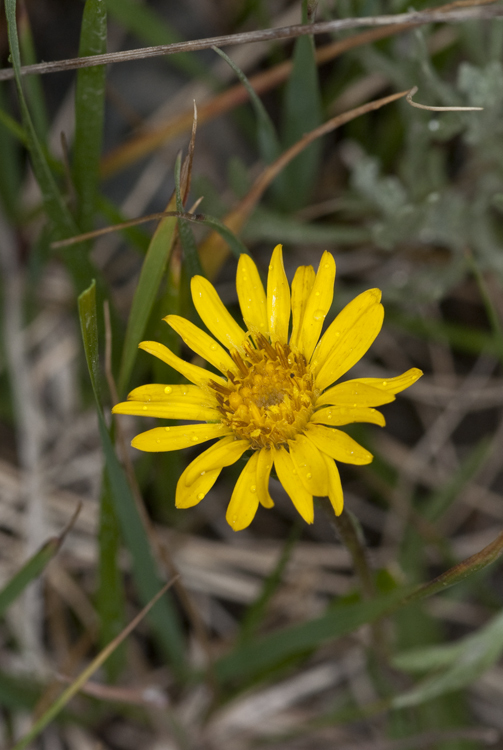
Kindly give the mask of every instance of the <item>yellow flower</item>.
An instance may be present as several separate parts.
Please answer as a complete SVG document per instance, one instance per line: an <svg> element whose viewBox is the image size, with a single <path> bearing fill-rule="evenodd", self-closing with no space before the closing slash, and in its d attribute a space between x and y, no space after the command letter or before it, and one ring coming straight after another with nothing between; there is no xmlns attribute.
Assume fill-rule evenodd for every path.
<svg viewBox="0 0 503 750"><path fill-rule="evenodd" d="M237 481L225 517L235 531L248 527L260 503L267 508L274 506L268 488L271 466L305 522L314 522L313 496L328 496L337 515L343 510L343 494L336 462L364 465L372 461L372 455L337 427L356 422L368 422L384 426L384 416L374 408L393 401L396 394L414 383L423 374L416 367L393 379L359 378L334 385L367 351L381 329L384 313L378 288L360 294L342 310L320 338L323 322L332 304L335 267L333 256L325 251L316 274L312 266L298 267L290 290L283 264L281 245L273 251L265 293L255 262L247 255L240 255L237 271L237 292L245 326L241 327L228 312L211 283L197 275L191 281L192 299L202 320L215 339L181 316L168 315L165 319L191 349L220 372L221 376L181 359L160 343L145 341L139 347L156 356L182 374L192 385L147 385L134 389L126 402L115 405L113 412L202 423L155 428L135 436L131 445L140 450L153 452L177 450L218 438L217 442L194 459L180 476L176 492L176 507L192 507L202 500L214 484L223 467L233 464L247 451L252 452Z"/></svg>

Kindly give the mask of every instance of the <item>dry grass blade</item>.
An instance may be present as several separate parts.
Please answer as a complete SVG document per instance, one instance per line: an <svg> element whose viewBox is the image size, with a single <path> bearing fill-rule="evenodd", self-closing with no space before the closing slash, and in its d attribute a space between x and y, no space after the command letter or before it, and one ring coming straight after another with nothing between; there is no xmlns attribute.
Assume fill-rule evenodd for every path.
<svg viewBox="0 0 503 750"><path fill-rule="evenodd" d="M406 101L412 106L419 109L437 112L455 112L478 111L482 111L484 107L473 107L451 106L430 106L417 103L412 100L412 97L418 92L418 87L416 86L406 95Z"/></svg>
<svg viewBox="0 0 503 750"><path fill-rule="evenodd" d="M50 708L35 724L21 740L14 746L13 750L24 750L40 733L59 713L67 704L81 689L112 653L137 626L144 618L152 608L174 583L176 579L171 579L126 627L114 640L105 647L91 663L73 682Z"/></svg>
<svg viewBox="0 0 503 750"><path fill-rule="evenodd" d="M221 47L237 44L242 44L293 39L301 36L332 33L355 28L376 27L389 25L422 24L445 22L450 23L461 23L466 21L492 19L503 17L503 8L476 7L449 11L422 11L391 15L371 16L355 18L339 19L312 24L305 24L226 35L204 39L143 48L79 58L23 66L20 70L22 75L37 74L45 74L115 63L131 61L185 52L191 52L208 49L214 46ZM15 75L11 68L0 70L0 80L11 80Z"/></svg>
<svg viewBox="0 0 503 750"><path fill-rule="evenodd" d="M316 129L308 133L280 156L277 160L270 165L258 176L249 192L236 208L227 215L223 221L236 235L241 230L255 207L267 188L287 164L305 149L312 142L360 116L376 110L407 95L410 91L404 91L373 101L332 118ZM212 233L200 247L201 262L206 274L211 278L215 276L229 252L227 244L216 233Z"/></svg>

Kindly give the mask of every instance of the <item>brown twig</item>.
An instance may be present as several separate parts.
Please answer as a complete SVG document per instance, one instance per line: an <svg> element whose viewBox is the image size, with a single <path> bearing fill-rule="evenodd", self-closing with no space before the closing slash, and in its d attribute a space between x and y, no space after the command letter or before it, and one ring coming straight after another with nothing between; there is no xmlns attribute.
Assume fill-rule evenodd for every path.
<svg viewBox="0 0 503 750"><path fill-rule="evenodd" d="M422 11L399 14L339 19L311 24L302 24L270 29L259 30L175 43L65 60L22 66L20 70L22 75L35 74L46 74L102 65L138 60L184 52L192 52L207 49L213 46L223 47L231 45L292 39L309 34L327 34L355 28L376 27L390 25L439 23L437 22L458 23L473 20L495 19L503 16L503 7L471 7L448 12L442 11ZM14 78L14 69L5 68L0 71L0 80L8 80Z"/></svg>

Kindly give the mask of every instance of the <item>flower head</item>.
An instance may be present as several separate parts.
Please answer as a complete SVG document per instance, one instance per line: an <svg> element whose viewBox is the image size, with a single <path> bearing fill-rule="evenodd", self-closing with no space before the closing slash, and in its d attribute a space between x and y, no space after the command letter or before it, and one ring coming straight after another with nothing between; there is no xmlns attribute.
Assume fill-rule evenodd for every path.
<svg viewBox="0 0 503 750"><path fill-rule="evenodd" d="M247 452L251 452L233 491L226 517L234 531L248 527L260 504L268 508L274 506L267 486L273 464L278 478L302 517L311 524L314 516L313 496L328 496L337 515L343 510L343 493L336 463L368 464L373 456L338 427L355 422L368 422L384 426L384 417L375 407L394 401L395 395L415 382L423 373L414 368L393 379L359 378L334 385L367 351L381 329L384 313L378 288L360 294L342 310L320 338L324 320L332 304L335 267L333 256L325 251L316 274L312 266L298 267L290 289L283 266L282 249L278 244L273 253L265 292L256 265L248 255L240 255L237 271L237 292L245 326L241 327L228 312L211 283L197 275L191 281L192 298L199 315L214 338L181 316L168 315L165 319L191 349L220 372L221 376L180 359L161 343L146 341L139 346L180 372L192 385L145 385L130 392L127 402L116 405L112 411L118 413L188 420L197 424L153 428L136 436L131 444L139 450L154 452L175 450L218 439L213 445L193 460L181 475L176 489L176 506L183 509L198 504L213 486L223 467L233 464Z"/></svg>

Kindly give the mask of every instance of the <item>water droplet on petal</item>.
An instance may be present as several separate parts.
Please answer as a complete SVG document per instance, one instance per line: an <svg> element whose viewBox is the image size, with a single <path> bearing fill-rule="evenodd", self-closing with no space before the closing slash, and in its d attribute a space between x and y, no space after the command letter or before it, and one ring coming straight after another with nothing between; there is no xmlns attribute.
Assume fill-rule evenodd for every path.
<svg viewBox="0 0 503 750"><path fill-rule="evenodd" d="M250 491L251 493L255 493L256 491L256 487L257 486L254 485L250 486Z"/></svg>
<svg viewBox="0 0 503 750"><path fill-rule="evenodd" d="M312 477L312 473L308 472L306 475L307 479L311 479Z"/></svg>
<svg viewBox="0 0 503 750"><path fill-rule="evenodd" d="M148 407L144 405L142 408L145 412L148 408Z"/></svg>
<svg viewBox="0 0 503 750"><path fill-rule="evenodd" d="M169 432L170 431L170 427L168 426L166 426L165 429L166 432Z"/></svg>
<svg viewBox="0 0 503 750"><path fill-rule="evenodd" d="M217 346L216 344L212 344L210 347L210 348L212 351L216 351L217 350Z"/></svg>
<svg viewBox="0 0 503 750"><path fill-rule="evenodd" d="M157 443L159 444L161 441L160 439L157 439L156 442Z"/></svg>
<svg viewBox="0 0 503 750"><path fill-rule="evenodd" d="M324 319L325 317L325 311L320 309L318 310L316 310L313 315L314 320L319 321Z"/></svg>
<svg viewBox="0 0 503 750"><path fill-rule="evenodd" d="M204 499L205 495L205 494L201 492L202 493L198 493L197 498L199 501L203 499Z"/></svg>
<svg viewBox="0 0 503 750"><path fill-rule="evenodd" d="M164 388L164 392L167 394L171 393L172 392L172 388L171 386L167 386Z"/></svg>
<svg viewBox="0 0 503 750"><path fill-rule="evenodd" d="M200 476L204 476L206 472L207 471L201 471L200 474Z"/></svg>
<svg viewBox="0 0 503 750"><path fill-rule="evenodd" d="M387 381L383 381L382 384L383 387L387 386Z"/></svg>
<svg viewBox="0 0 503 750"><path fill-rule="evenodd" d="M193 440L191 441L195 443L199 440L197 436L193 435L191 439Z"/></svg>

